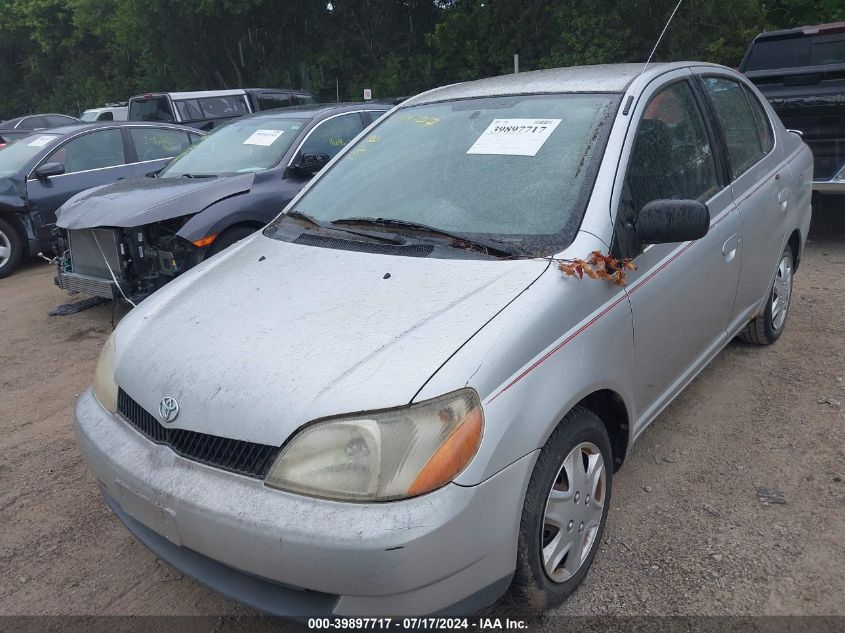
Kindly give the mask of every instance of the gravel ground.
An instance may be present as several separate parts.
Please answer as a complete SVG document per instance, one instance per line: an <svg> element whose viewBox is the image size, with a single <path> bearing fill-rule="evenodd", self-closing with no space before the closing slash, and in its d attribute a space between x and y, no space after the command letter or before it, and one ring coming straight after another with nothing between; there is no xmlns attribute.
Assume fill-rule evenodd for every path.
<svg viewBox="0 0 845 633"><path fill-rule="evenodd" d="M615 480L611 512L603 544L586 582L557 613L579 615L845 615L845 431L843 425L845 362L845 212L830 207L814 217L813 231L796 281L788 326L779 343L767 349L732 342L677 400L646 431ZM0 614L41 615L204 614L246 616L252 612L209 591L157 559L128 533L106 507L77 450L70 423L75 397L91 382L99 349L111 329L111 309L107 304L69 317L48 317L47 312L68 298L52 284L52 267L33 261L11 278L0 281L0 540ZM767 503L758 498L758 487L782 492L785 503Z"/></svg>

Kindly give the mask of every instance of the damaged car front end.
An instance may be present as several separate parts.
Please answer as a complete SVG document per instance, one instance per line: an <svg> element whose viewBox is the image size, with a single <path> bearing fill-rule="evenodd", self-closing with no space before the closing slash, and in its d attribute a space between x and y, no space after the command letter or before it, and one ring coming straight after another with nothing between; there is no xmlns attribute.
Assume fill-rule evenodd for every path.
<svg viewBox="0 0 845 633"><path fill-rule="evenodd" d="M249 192L254 178L249 174L232 178L203 180L150 178L137 182L121 183L87 192L70 201L60 212L58 224L60 228L57 285L71 293L82 293L108 299L124 299L131 303L137 303L175 277L201 262L207 256L221 249L222 242L215 244L218 233L207 234L190 221L211 205Z"/></svg>

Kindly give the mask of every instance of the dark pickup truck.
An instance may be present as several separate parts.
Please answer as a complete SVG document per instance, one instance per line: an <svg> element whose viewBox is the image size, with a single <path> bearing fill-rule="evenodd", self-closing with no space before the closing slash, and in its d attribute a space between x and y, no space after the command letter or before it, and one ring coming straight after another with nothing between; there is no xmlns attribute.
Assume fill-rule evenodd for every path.
<svg viewBox="0 0 845 633"><path fill-rule="evenodd" d="M814 154L814 191L845 194L845 22L829 24L761 33L754 39L739 68L764 94L780 117L786 128L799 131Z"/></svg>

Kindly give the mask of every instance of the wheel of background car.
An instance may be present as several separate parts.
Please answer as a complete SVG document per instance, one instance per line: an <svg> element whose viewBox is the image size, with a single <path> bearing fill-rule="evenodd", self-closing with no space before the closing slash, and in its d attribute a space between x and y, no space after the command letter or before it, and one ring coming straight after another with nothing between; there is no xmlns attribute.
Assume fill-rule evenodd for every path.
<svg viewBox="0 0 845 633"><path fill-rule="evenodd" d="M768 345L774 343L780 336L785 326L792 292L794 265L794 257L791 249L788 245L783 252L767 299L764 313L749 322L739 335L740 339L745 342L758 345Z"/></svg>
<svg viewBox="0 0 845 633"><path fill-rule="evenodd" d="M253 227L245 226L235 226L227 229L218 236L212 244L209 250L208 256L214 255L231 245L253 234L257 229Z"/></svg>
<svg viewBox="0 0 845 633"><path fill-rule="evenodd" d="M610 503L612 484L612 459L610 443L604 424L593 412L579 406L570 411L548 439L537 460L527 490L523 506L517 553L516 572L506 601L513 602L513 607L541 611L559 604L569 596L586 576L602 538Z"/></svg>
<svg viewBox="0 0 845 633"><path fill-rule="evenodd" d="M7 277L18 267L23 255L23 241L19 233L12 224L5 220L0 219L0 279Z"/></svg>

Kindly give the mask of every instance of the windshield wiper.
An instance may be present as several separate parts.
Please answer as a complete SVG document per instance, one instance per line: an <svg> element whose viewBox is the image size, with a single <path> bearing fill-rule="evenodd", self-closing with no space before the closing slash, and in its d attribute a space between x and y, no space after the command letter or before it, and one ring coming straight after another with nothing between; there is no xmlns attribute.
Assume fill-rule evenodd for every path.
<svg viewBox="0 0 845 633"><path fill-rule="evenodd" d="M470 246L483 249L489 254L508 257L531 256L529 252L517 245L504 241L471 237L416 222L387 218L352 217L338 219L331 222L332 225L345 224L354 224L401 228L431 233L455 240L462 243L454 247L463 248Z"/></svg>
<svg viewBox="0 0 845 633"><path fill-rule="evenodd" d="M291 210L281 216L282 218L286 216L303 220L315 227L332 230L368 238L384 242L395 244L402 244L405 242L396 235L381 235L368 232L348 230L336 226L328 227L323 223L317 220L308 214L297 210Z"/></svg>
<svg viewBox="0 0 845 633"><path fill-rule="evenodd" d="M195 179L215 178L218 177L216 174L192 174L186 173L181 175L182 178Z"/></svg>

